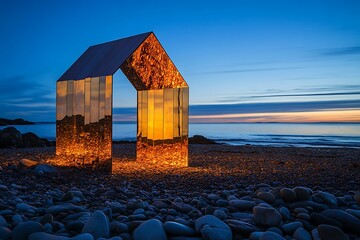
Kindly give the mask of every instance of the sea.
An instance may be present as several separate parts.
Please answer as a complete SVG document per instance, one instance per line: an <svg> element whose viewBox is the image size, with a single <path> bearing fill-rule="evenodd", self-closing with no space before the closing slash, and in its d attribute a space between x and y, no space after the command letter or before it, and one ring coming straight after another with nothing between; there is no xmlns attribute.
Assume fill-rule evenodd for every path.
<svg viewBox="0 0 360 240"><path fill-rule="evenodd" d="M343 147L360 148L360 123L216 123L212 124L204 123L193 123L189 125L189 136L197 135L201 135L214 140L219 143L234 145L252 145L275 146L315 147ZM51 140L55 140L56 134L56 128L55 123L37 123L34 125L14 125L21 133L32 132L43 138ZM113 125L113 140L123 140L132 141L136 140L136 123L129 123L115 122ZM0 130L4 128L0 126Z"/></svg>

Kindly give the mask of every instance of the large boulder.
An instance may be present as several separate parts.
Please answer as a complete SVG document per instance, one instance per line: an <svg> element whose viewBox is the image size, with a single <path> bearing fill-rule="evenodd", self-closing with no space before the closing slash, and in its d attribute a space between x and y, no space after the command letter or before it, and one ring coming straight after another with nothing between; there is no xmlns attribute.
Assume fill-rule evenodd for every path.
<svg viewBox="0 0 360 240"><path fill-rule="evenodd" d="M21 134L16 128L12 127L8 127L0 131L0 148L16 147L20 147L22 144L22 136Z"/></svg>

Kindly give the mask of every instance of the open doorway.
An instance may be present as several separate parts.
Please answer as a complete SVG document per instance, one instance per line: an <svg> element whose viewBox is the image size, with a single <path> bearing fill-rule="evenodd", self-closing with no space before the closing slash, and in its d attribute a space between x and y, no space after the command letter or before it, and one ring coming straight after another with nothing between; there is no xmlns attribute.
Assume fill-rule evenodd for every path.
<svg viewBox="0 0 360 240"><path fill-rule="evenodd" d="M113 161L121 160L122 161L136 161L136 147L137 125L137 91L129 81L120 69L113 75L113 121L112 125L113 153Z"/></svg>

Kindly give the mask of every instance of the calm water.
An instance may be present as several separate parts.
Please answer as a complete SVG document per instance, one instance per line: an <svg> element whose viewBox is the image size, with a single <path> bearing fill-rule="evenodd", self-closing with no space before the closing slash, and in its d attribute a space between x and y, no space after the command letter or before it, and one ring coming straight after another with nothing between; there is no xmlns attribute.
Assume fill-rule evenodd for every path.
<svg viewBox="0 0 360 240"><path fill-rule="evenodd" d="M190 136L197 134L202 135L220 142L235 145L242 145L246 144L259 145L284 146L289 146L332 147L355 147L360 148L360 124L322 123L309 124L293 123L228 123L226 124L190 124ZM33 132L41 137L47 138L51 140L55 140L55 123L50 123L46 124L42 124L15 126L21 133L29 132ZM135 140L136 134L136 123L114 123L113 128L113 140ZM5 127L0 127L1 130Z"/></svg>

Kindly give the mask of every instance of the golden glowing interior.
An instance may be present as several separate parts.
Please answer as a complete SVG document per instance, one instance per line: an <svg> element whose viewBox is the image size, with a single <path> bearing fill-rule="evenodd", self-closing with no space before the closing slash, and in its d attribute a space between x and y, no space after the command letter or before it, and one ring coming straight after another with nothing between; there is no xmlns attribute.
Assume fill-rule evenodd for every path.
<svg viewBox="0 0 360 240"><path fill-rule="evenodd" d="M161 162L172 165L183 166L187 166L188 162L188 109L189 87L181 88L138 91L138 120L137 143L137 161Z"/></svg>
<svg viewBox="0 0 360 240"><path fill-rule="evenodd" d="M137 98L138 109L137 114L137 161L151 163L156 163L180 166L188 166L188 121L189 89L185 81L152 32L144 41L120 67L129 80L138 91ZM112 75L75 80L57 81L56 150L59 165L79 166L111 170L112 146Z"/></svg>

